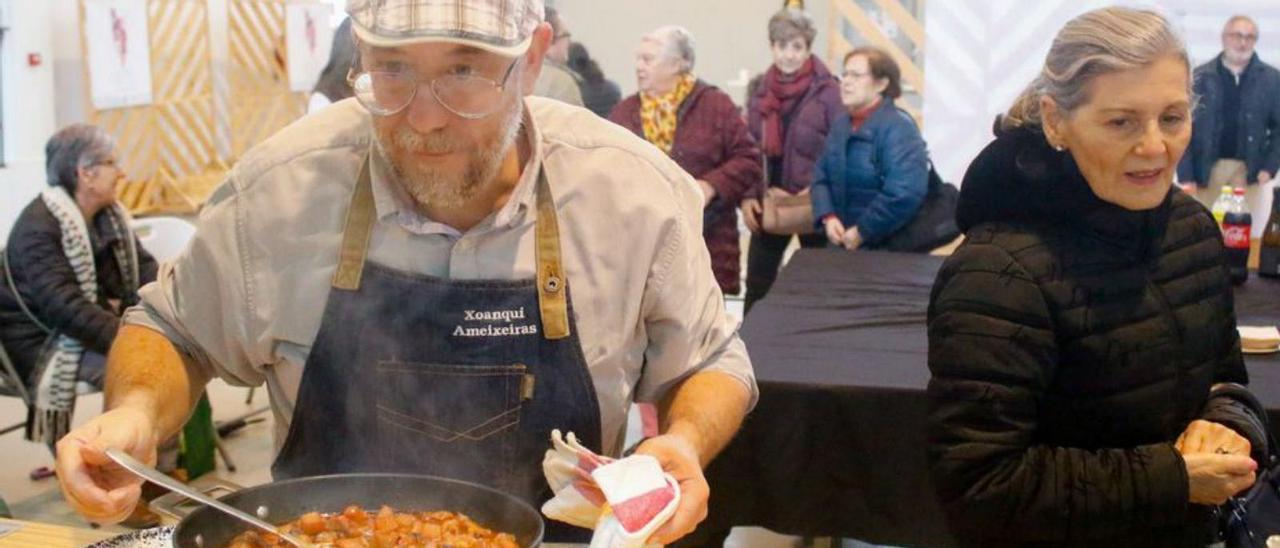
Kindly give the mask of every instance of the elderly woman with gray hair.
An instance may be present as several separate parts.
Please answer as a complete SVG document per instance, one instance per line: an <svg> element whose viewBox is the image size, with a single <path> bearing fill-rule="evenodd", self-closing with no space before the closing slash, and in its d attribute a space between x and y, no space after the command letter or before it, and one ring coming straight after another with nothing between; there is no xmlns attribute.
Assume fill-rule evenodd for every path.
<svg viewBox="0 0 1280 548"><path fill-rule="evenodd" d="M1222 237L1207 209L1172 185L1172 176L1191 138L1191 81L1187 50L1166 19L1152 11L1105 7L1074 18L1057 34L1041 72L998 124L996 139L970 164L962 188L956 219L968 237L937 274L929 311L929 452L937 490L952 526L964 544L986 546L1204 546L1212 540L1214 507L1251 486L1269 451L1261 406L1245 387L1248 379L1235 322L1232 288L1224 262Z"/></svg>
<svg viewBox="0 0 1280 548"><path fill-rule="evenodd" d="M137 302L139 286L156 279L157 263L139 244L129 225L130 217L115 199L116 191L125 174L117 164L115 143L107 133L93 125L72 125L57 132L46 145L47 188L23 210L10 233L3 259L3 281L0 285L0 339L35 399L27 434L34 441L54 442L67 432L74 407L77 380L101 388L105 365L105 356L118 330L121 311Z"/></svg>
<svg viewBox="0 0 1280 548"><path fill-rule="evenodd" d="M693 36L683 27L670 26L660 28L643 37L636 55L636 70L639 92L618 104L608 117L659 148L696 179L704 194L703 235L709 250L716 279L725 294L735 295L740 291L740 253L736 209L744 197L759 185L762 175L759 151L737 107L726 93L694 76L695 52Z"/></svg>

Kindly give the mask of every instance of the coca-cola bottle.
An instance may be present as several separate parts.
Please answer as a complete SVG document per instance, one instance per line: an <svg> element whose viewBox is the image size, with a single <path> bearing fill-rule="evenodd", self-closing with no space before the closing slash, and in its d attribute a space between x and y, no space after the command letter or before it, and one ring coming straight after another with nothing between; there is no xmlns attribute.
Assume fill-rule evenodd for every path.
<svg viewBox="0 0 1280 548"><path fill-rule="evenodd" d="M1260 249L1260 257L1258 275L1266 277L1280 277L1280 187L1276 187L1273 191L1272 209L1262 237Z"/></svg>
<svg viewBox="0 0 1280 548"><path fill-rule="evenodd" d="M1229 270L1232 283L1238 285L1244 283L1248 277L1248 259L1250 251L1250 242L1252 219L1244 199L1245 190L1237 187L1234 191L1235 197L1224 217L1222 226L1227 264Z"/></svg>

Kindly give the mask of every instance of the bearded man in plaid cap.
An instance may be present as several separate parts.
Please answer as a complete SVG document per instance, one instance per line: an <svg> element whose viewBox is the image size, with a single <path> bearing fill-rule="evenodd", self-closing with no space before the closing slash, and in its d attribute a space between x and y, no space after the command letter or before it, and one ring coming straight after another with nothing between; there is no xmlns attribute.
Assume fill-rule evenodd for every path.
<svg viewBox="0 0 1280 548"><path fill-rule="evenodd" d="M363 71L350 76L356 96L307 116L247 153L204 208L192 244L141 291L142 303L129 311L108 360L106 413L68 434L58 445L58 473L65 495L76 511L98 522L118 522L138 501L138 483L108 461L104 449L117 447L145 460L154 459L156 442L177 432L209 378L269 389L276 426L275 479L357 471L431 474L484 483L539 505L550 496L540 466L552 429L574 432L587 448L615 457L622 453L627 411L633 401L657 403L663 431L638 445L679 481L684 497L674 516L650 540L667 544L690 532L705 515L708 490L701 470L729 440L758 396L748 357L713 277L701 229L704 190L661 151L584 109L529 95L552 39L541 0L353 0L348 6ZM548 541L582 540L587 532L549 523Z"/></svg>

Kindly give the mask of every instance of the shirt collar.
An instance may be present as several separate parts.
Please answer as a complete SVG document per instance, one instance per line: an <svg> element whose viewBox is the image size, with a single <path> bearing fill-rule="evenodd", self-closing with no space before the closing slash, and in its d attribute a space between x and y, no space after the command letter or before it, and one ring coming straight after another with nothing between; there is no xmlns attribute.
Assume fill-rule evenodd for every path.
<svg viewBox="0 0 1280 548"><path fill-rule="evenodd" d="M462 233L455 228L435 221L420 212L407 192L398 184L387 161L374 140L370 145L370 175L376 218L381 222L394 222L413 234L442 234L454 238L461 237ZM526 138L531 154L507 203L491 216L493 226L497 228L510 228L534 205L537 176L542 166L542 157L544 150L540 133L526 104L522 119L524 130L521 135Z"/></svg>

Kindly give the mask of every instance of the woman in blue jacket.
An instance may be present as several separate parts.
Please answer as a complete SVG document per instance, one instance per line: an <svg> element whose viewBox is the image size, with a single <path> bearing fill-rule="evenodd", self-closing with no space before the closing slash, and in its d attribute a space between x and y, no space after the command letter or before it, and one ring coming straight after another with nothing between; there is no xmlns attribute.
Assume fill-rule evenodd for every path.
<svg viewBox="0 0 1280 548"><path fill-rule="evenodd" d="M928 165L926 146L912 118L893 103L901 94L899 66L884 51L873 47L859 47L846 55L841 86L841 99L848 112L835 121L828 135L823 156L816 167L811 193L815 220L832 244L851 250L863 248L874 249L889 236L907 224L917 213L927 193Z"/></svg>

